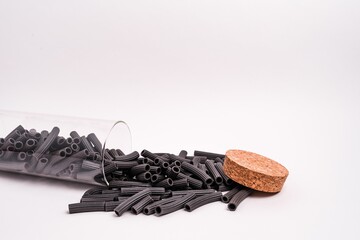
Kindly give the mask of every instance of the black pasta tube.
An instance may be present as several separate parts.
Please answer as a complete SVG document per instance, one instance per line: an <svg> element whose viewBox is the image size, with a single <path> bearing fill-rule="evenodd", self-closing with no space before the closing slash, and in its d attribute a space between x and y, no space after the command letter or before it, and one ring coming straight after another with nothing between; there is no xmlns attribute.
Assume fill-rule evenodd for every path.
<svg viewBox="0 0 360 240"><path fill-rule="evenodd" d="M221 158L218 157L213 160L216 162L220 162L218 163L224 164L224 160Z"/></svg>
<svg viewBox="0 0 360 240"><path fill-rule="evenodd" d="M114 180L109 182L109 188L116 188L133 187L151 187L151 184L149 183L140 182L132 181L128 181Z"/></svg>
<svg viewBox="0 0 360 240"><path fill-rule="evenodd" d="M137 160L139 157L140 156L138 152L137 151L133 151L132 153L125 155L123 155L115 157L115 160L118 161L130 161Z"/></svg>
<svg viewBox="0 0 360 240"><path fill-rule="evenodd" d="M221 192L215 192L213 193L207 194L196 198L190 201L185 204L185 210L189 211L190 212L202 206L213 202L220 201L222 195Z"/></svg>
<svg viewBox="0 0 360 240"><path fill-rule="evenodd" d="M137 175L136 174L136 179L139 181L143 182L150 181L151 179L151 173L149 172L144 172L142 173L141 173Z"/></svg>
<svg viewBox="0 0 360 240"><path fill-rule="evenodd" d="M154 201L158 201L161 200L164 195L150 195Z"/></svg>
<svg viewBox="0 0 360 240"><path fill-rule="evenodd" d="M33 158L37 160L39 160L45 152L49 149L51 145L56 139L60 131L61 130L57 127L54 127L50 133L49 134L47 138L35 151L35 152L32 157Z"/></svg>
<svg viewBox="0 0 360 240"><path fill-rule="evenodd" d="M161 169L165 171L167 171L165 170L169 167L169 163L164 161L160 164Z"/></svg>
<svg viewBox="0 0 360 240"><path fill-rule="evenodd" d="M78 203L70 204L68 205L69 211L70 214L77 213L89 212L100 211L105 211L105 202L84 202L82 203Z"/></svg>
<svg viewBox="0 0 360 240"><path fill-rule="evenodd" d="M100 141L94 133L90 133L87 137L87 140L91 142L93 145L96 151L100 153L102 152L102 145Z"/></svg>
<svg viewBox="0 0 360 240"><path fill-rule="evenodd" d="M27 158L27 154L24 152L19 152L17 155L17 160L20 161L25 161Z"/></svg>
<svg viewBox="0 0 360 240"><path fill-rule="evenodd" d="M15 154L15 150L14 146L11 145L9 146L4 150L3 159L5 159L9 160L13 158L16 153Z"/></svg>
<svg viewBox="0 0 360 240"><path fill-rule="evenodd" d="M137 165L133 167L130 169L130 173L133 175L137 175L144 172L150 171L150 165L148 164L139 164L141 165Z"/></svg>
<svg viewBox="0 0 360 240"><path fill-rule="evenodd" d="M89 156L89 151L86 149L83 150L72 155L64 159L58 163L54 165L53 166L50 172L50 174L54 175L58 173L68 167L71 163L84 160L86 158Z"/></svg>
<svg viewBox="0 0 360 240"><path fill-rule="evenodd" d="M49 133L47 130L42 130L44 131L41 131L40 135L39 144L43 144L43 143L46 139L48 137Z"/></svg>
<svg viewBox="0 0 360 240"><path fill-rule="evenodd" d="M187 152L186 150L181 150L178 156L182 158L186 158L188 153Z"/></svg>
<svg viewBox="0 0 360 240"><path fill-rule="evenodd" d="M190 187L196 189L201 189L203 185L203 182L199 180L186 175L182 173L180 173L177 175L177 179L187 178Z"/></svg>
<svg viewBox="0 0 360 240"><path fill-rule="evenodd" d="M205 156L194 156L194 159L193 157L192 162L194 166L198 166L199 163L203 163L204 164L207 159Z"/></svg>
<svg viewBox="0 0 360 240"><path fill-rule="evenodd" d="M101 198L89 196L84 196L86 197L81 198L80 202L82 203L87 202L102 202L113 201L117 199L117 197L115 197L105 196Z"/></svg>
<svg viewBox="0 0 360 240"><path fill-rule="evenodd" d="M158 157L158 156L151 152L145 149L141 152L141 156L146 157L144 158L148 158L152 160L156 160L154 159Z"/></svg>
<svg viewBox="0 0 360 240"><path fill-rule="evenodd" d="M117 151L115 150L117 149L110 149L109 152L109 154L113 157L111 158L116 159L116 157L120 157L122 155L119 155Z"/></svg>
<svg viewBox="0 0 360 240"><path fill-rule="evenodd" d="M33 138L37 140L40 140L41 136L41 135L40 133L35 130L37 129L30 129L28 133L31 139L32 138Z"/></svg>
<svg viewBox="0 0 360 240"><path fill-rule="evenodd" d="M162 196L161 194L161 199L163 199L168 198L172 196L172 191L171 190L167 190Z"/></svg>
<svg viewBox="0 0 360 240"><path fill-rule="evenodd" d="M154 161L148 158L139 158L137 161L142 164L149 164L150 166L154 166L155 165Z"/></svg>
<svg viewBox="0 0 360 240"><path fill-rule="evenodd" d="M173 186L173 180L171 178L167 178L163 180L154 184L154 186L166 188L169 188Z"/></svg>
<svg viewBox="0 0 360 240"><path fill-rule="evenodd" d="M98 194L94 194L88 195L90 194L84 195L83 195L80 201L80 202L84 202L101 201L114 201L115 199L117 200L119 196L119 193L110 193L106 194L100 193L96 193Z"/></svg>
<svg viewBox="0 0 360 240"><path fill-rule="evenodd" d="M177 160L175 161L173 161L169 166L169 167L178 166L176 167L181 167L181 162Z"/></svg>
<svg viewBox="0 0 360 240"><path fill-rule="evenodd" d="M109 161L114 164L115 164L115 166L119 169L129 169L139 164L138 163L137 161Z"/></svg>
<svg viewBox="0 0 360 240"><path fill-rule="evenodd" d="M115 193L120 195L120 189L114 188L116 189L105 189L101 191L101 194L111 194Z"/></svg>
<svg viewBox="0 0 360 240"><path fill-rule="evenodd" d="M213 179L204 171L198 168L193 165L186 162L182 162L182 166L181 167L185 170L193 174L201 180L207 185L211 185L213 183Z"/></svg>
<svg viewBox="0 0 360 240"><path fill-rule="evenodd" d="M175 154L170 154L169 156L170 160L175 161L177 160L181 162L181 163L185 162L187 163L191 163L192 161L188 159L174 155Z"/></svg>
<svg viewBox="0 0 360 240"><path fill-rule="evenodd" d="M65 147L68 147L66 143L66 139L64 137L58 136L54 142L52 144L49 149L50 152L52 152L56 151Z"/></svg>
<svg viewBox="0 0 360 240"><path fill-rule="evenodd" d="M23 147L23 143L20 141L15 141L14 146L16 151L20 151Z"/></svg>
<svg viewBox="0 0 360 240"><path fill-rule="evenodd" d="M114 211L114 210L119 204L125 200L126 199L120 199L122 200L114 201L109 201L105 202L105 211L107 212Z"/></svg>
<svg viewBox="0 0 360 240"><path fill-rule="evenodd" d="M22 150L22 151L26 151L33 150L35 149L36 145L37 144L35 139L27 139L25 142L24 146Z"/></svg>
<svg viewBox="0 0 360 240"><path fill-rule="evenodd" d="M200 169L210 176L209 173L208 169L206 168L205 164L199 163L197 167L198 168Z"/></svg>
<svg viewBox="0 0 360 240"><path fill-rule="evenodd" d="M80 163L71 163L69 166L70 173L70 177L75 178L76 178L77 173L81 170L82 164Z"/></svg>
<svg viewBox="0 0 360 240"><path fill-rule="evenodd" d="M155 209L155 215L157 216L161 216L174 212L183 208L185 204L195 198L197 196L193 193L189 193L187 194L175 201L171 203L164 205L157 206Z"/></svg>
<svg viewBox="0 0 360 240"><path fill-rule="evenodd" d="M24 144L26 141L27 140L29 139L29 134L26 132L25 132L21 134L21 136L16 139L16 141L20 141ZM0 139L0 147L1 145L1 137Z"/></svg>
<svg viewBox="0 0 360 240"><path fill-rule="evenodd" d="M18 135L19 133L21 134L26 131L25 130L23 127L23 126L20 125L18 126L13 130L4 138L5 142L10 138L11 138L15 139Z"/></svg>
<svg viewBox="0 0 360 240"><path fill-rule="evenodd" d="M233 182L225 173L223 169L223 165L219 162L215 162L217 163L214 163L214 165L218 172L221 176L223 179L224 184L229 185L231 185Z"/></svg>
<svg viewBox="0 0 360 240"><path fill-rule="evenodd" d="M153 202L155 203L150 204L144 208L143 213L146 215L150 215L155 213L155 208L158 206L170 203L175 201L181 198L183 196L174 196L169 198L163 199L159 201Z"/></svg>
<svg viewBox="0 0 360 240"><path fill-rule="evenodd" d="M145 189L140 192L137 193L125 200L117 206L114 210L117 216L121 216L124 212L128 211L131 207L140 201L145 197L150 195L150 191L149 189Z"/></svg>
<svg viewBox="0 0 360 240"><path fill-rule="evenodd" d="M75 131L71 131L73 132L70 132L70 136L73 138L79 138L80 139L81 138L79 134Z"/></svg>
<svg viewBox="0 0 360 240"><path fill-rule="evenodd" d="M129 178L126 173L122 170L117 170L111 173L113 175L111 176L118 180L129 180Z"/></svg>
<svg viewBox="0 0 360 240"><path fill-rule="evenodd" d="M90 142L89 142L85 136L83 136L79 139L81 139L81 143L85 149L87 149L91 155L95 155L96 151L95 150L92 146Z"/></svg>
<svg viewBox="0 0 360 240"><path fill-rule="evenodd" d="M167 176L173 179L176 179L177 176L180 172L180 168L176 166L172 166L174 167L168 167L165 172Z"/></svg>
<svg viewBox="0 0 360 240"><path fill-rule="evenodd" d="M105 149L104 154L104 159L109 160L114 160L114 159L110 153L109 154L109 149Z"/></svg>
<svg viewBox="0 0 360 240"><path fill-rule="evenodd" d="M162 170L161 169L161 168L156 166L152 166L148 165L150 166L149 172L150 170L150 173L155 174L160 174Z"/></svg>
<svg viewBox="0 0 360 240"><path fill-rule="evenodd" d="M116 152L119 153L117 154L121 156L125 155L123 151L119 149L116 149Z"/></svg>
<svg viewBox="0 0 360 240"><path fill-rule="evenodd" d="M40 159L39 160L36 166L35 171L37 173L41 173L45 167L49 160L47 160L49 159L44 157Z"/></svg>
<svg viewBox="0 0 360 240"><path fill-rule="evenodd" d="M212 159L213 160L218 157L221 158L225 158L225 155L221 154L208 152L195 150L194 152L194 156L204 156L208 158L208 159Z"/></svg>
<svg viewBox="0 0 360 240"><path fill-rule="evenodd" d="M7 138L3 144L1 149L5 151L7 151L7 148L14 145L15 141L13 138L8 138L8 140Z"/></svg>
<svg viewBox="0 0 360 240"><path fill-rule="evenodd" d="M83 195L83 196L90 195L99 194L103 192L101 191L108 189L108 187L104 186L96 186L98 187L93 187L87 190Z"/></svg>
<svg viewBox="0 0 360 240"><path fill-rule="evenodd" d="M109 164L104 167L102 172L95 176L96 177L102 177L103 175L107 175L117 170L117 168L115 164Z"/></svg>
<svg viewBox="0 0 360 240"><path fill-rule="evenodd" d="M152 197L151 196L147 196L145 197L140 201L138 203L131 207L131 211L132 213L137 215L142 212L145 207L154 201Z"/></svg>
<svg viewBox="0 0 360 240"><path fill-rule="evenodd" d="M81 145L81 141L80 137L77 137L73 138L73 143L77 144L81 147L79 148L83 148Z"/></svg>
<svg viewBox="0 0 360 240"><path fill-rule="evenodd" d="M101 166L101 164L99 163L87 160L84 160L82 163L82 169L87 170L92 170L99 169ZM83 149L86 150L88 149Z"/></svg>
<svg viewBox="0 0 360 240"><path fill-rule="evenodd" d="M146 160L148 159L141 157L139 157L136 161L140 164L148 164Z"/></svg>
<svg viewBox="0 0 360 240"><path fill-rule="evenodd" d="M236 186L231 190L221 197L221 201L225 203L227 203L231 200L233 196L239 192L242 188L242 187L238 185Z"/></svg>
<svg viewBox="0 0 360 240"><path fill-rule="evenodd" d="M246 188L241 190L233 196L228 204L228 209L231 211L235 211L240 203L246 198L253 192L253 190L248 188Z"/></svg>
<svg viewBox="0 0 360 240"><path fill-rule="evenodd" d="M71 150L72 148L73 153L79 152L80 150L80 148L78 144L74 143L70 144L70 146Z"/></svg>
<svg viewBox="0 0 360 240"><path fill-rule="evenodd" d="M181 178L183 179L174 180L173 182L173 186L171 188L172 190L187 189L189 187L189 183L187 178Z"/></svg>
<svg viewBox="0 0 360 240"><path fill-rule="evenodd" d="M49 160L46 166L43 170L43 174L50 174L51 170L52 170L52 166L65 158L71 151L71 149L67 147L66 148L59 150L53 153L52 154L50 158L49 156ZM33 168L34 164L36 167L36 160L35 158L31 158L30 163ZM35 164L34 162L35 160Z"/></svg>
<svg viewBox="0 0 360 240"><path fill-rule="evenodd" d="M165 193L165 188L161 187L128 187L124 188L121 188L120 191L120 195L122 196L126 196L135 194L145 189L149 189L151 195L160 195Z"/></svg>
<svg viewBox="0 0 360 240"><path fill-rule="evenodd" d="M168 153L163 153L165 152L159 153L161 152L158 152L154 153L155 155L160 156L161 156L161 157L165 155L166 158L166 155L170 154Z"/></svg>
<svg viewBox="0 0 360 240"><path fill-rule="evenodd" d="M154 165L159 166L164 162L164 160L158 157L157 157L153 160L154 164Z"/></svg>
<svg viewBox="0 0 360 240"><path fill-rule="evenodd" d="M192 190L186 190L172 191L172 196L185 195L191 193L195 194L197 197L200 196L207 194L210 194L215 192L215 190L213 189L196 189Z"/></svg>
<svg viewBox="0 0 360 240"><path fill-rule="evenodd" d="M229 191L234 187L223 184L220 184L222 185L218 185L217 191L223 192L228 191Z"/></svg>
<svg viewBox="0 0 360 240"><path fill-rule="evenodd" d="M213 162L209 160L208 159L205 163L205 165L209 171L211 176L212 176L215 181L215 183L219 185L222 184L223 180L223 179L220 174L215 167Z"/></svg>
<svg viewBox="0 0 360 240"><path fill-rule="evenodd" d="M118 192L114 192L104 193L104 190L100 191L102 192L96 193L83 195L82 199L83 198L91 197L94 198L112 198L117 199L120 195L120 193Z"/></svg>
<svg viewBox="0 0 360 240"><path fill-rule="evenodd" d="M165 176L163 175L156 174L152 174L150 181L153 183L156 183L161 181L165 179Z"/></svg>

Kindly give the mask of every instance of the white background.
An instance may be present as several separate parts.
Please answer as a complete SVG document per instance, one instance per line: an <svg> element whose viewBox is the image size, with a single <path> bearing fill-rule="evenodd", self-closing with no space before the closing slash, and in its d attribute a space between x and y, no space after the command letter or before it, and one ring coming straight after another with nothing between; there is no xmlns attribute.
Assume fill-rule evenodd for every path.
<svg viewBox="0 0 360 240"><path fill-rule="evenodd" d="M127 121L133 132L133 148L140 151L144 148L154 151L177 152L184 148L191 153L194 149L221 152L234 148L257 152L276 160L288 168L291 173L281 193L271 196L258 194L245 200L235 213L228 211L223 203L214 203L190 213L182 211L162 217L125 214L119 218L112 213L89 213L69 215L66 204L78 201L87 186L4 173L0 174L0 239L109 239L157 239L167 237L174 239L341 239L359 239L359 205L360 81L360 1L277 1L210 1L176 1L172 0L156 1L35 1L0 0L0 109L108 119L121 119Z"/></svg>

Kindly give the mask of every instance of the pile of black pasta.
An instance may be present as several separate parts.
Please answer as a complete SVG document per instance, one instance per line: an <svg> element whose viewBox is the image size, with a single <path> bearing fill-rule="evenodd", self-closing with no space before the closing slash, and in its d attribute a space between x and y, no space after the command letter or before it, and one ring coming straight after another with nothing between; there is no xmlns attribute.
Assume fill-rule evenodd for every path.
<svg viewBox="0 0 360 240"><path fill-rule="evenodd" d="M36 175L86 182L95 182L103 183L102 164L101 160L102 144L95 134L91 133L86 136L81 136L75 131L70 132L70 136L61 136L59 127L53 127L50 131L44 130L39 132L35 129L25 129L21 124L14 129L4 138L0 138L0 170L13 171ZM126 155L118 149L117 150L120 157L116 160L125 160L123 161L135 160L139 157L139 153ZM133 166L135 162L128 162L123 165ZM108 160L112 159L107 151L105 156ZM116 153L110 152L114 155Z"/></svg>
<svg viewBox="0 0 360 240"><path fill-rule="evenodd" d="M214 153L199 151L194 151L194 156L188 156L184 149L177 155L166 153L153 153L147 150L143 150L140 157L139 153L135 151L127 155L121 154L121 151L106 149L104 153L104 161L105 165L102 177L97 177L98 182L108 182L109 186L101 186L92 188L85 192L79 203L69 204L69 213L75 213L101 211L113 211L119 216L128 211L134 214L142 213L148 215L154 214L160 216L182 209L190 212L203 205L218 201L228 203L228 209L234 211L241 202L252 193L252 190L244 187L234 182L226 176L223 170L224 155ZM222 192L229 191L223 195Z"/></svg>
<svg viewBox="0 0 360 240"><path fill-rule="evenodd" d="M69 212L74 213L94 211L114 211L119 216L130 209L133 214L143 213L148 215L153 214L160 216L185 208L186 211L191 211L203 205L220 200L227 203L229 210L234 211L242 200L246 198L253 191L231 181L225 174L223 170L224 155L200 151L194 151L194 156L188 156L186 151L182 150L178 155L166 153L152 153L144 149L140 154L136 151L126 155L119 149L103 149L101 142L93 132L85 136L80 136L76 131L72 131L69 137L60 136L60 130L57 126L48 131L43 129L40 133L34 129L27 130L23 126L19 125L4 138L0 138L0 170L13 171L85 182L96 182L101 186L90 189L81 197L81 203L69 204ZM221 194L228 191L225 195Z"/></svg>

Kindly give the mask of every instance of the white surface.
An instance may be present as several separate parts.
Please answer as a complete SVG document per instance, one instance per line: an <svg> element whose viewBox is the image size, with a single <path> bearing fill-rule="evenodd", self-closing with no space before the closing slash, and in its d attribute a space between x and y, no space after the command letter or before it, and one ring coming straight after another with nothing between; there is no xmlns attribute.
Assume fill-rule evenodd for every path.
<svg viewBox="0 0 360 240"><path fill-rule="evenodd" d="M127 120L132 130L134 149L175 152L185 149L190 152L195 149L222 152L232 148L250 150L277 160L289 169L290 174L282 192L272 197L255 196L244 201L236 212L228 212L224 204L218 203L201 208L191 214L181 211L161 218L127 214L117 219L112 213L67 214L67 204L78 201L86 187L46 180L0 173L0 219L1 239L76 239L100 239L117 238L156 239L169 236L173 239L218 239L222 237L248 239L359 239L359 188L360 96L360 28L359 1L140 1L77 1L0 1L0 57L1 109L48 113L98 118Z"/></svg>

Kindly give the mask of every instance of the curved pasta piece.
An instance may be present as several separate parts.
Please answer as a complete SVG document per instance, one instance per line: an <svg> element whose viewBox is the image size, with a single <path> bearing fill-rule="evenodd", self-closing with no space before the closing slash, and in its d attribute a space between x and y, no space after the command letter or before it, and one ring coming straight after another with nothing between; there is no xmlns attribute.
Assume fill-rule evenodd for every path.
<svg viewBox="0 0 360 240"><path fill-rule="evenodd" d="M69 211L70 214L77 213L90 212L101 211L105 211L105 202L84 202L82 203L76 203L70 204L68 205Z"/></svg>
<svg viewBox="0 0 360 240"><path fill-rule="evenodd" d="M215 167L214 163L212 161L208 160L205 163L206 168L209 170L211 176L212 176L215 181L215 183L219 185L222 184L223 180L223 179L220 174Z"/></svg>
<svg viewBox="0 0 360 240"><path fill-rule="evenodd" d="M190 212L202 206L213 202L220 201L222 195L221 192L215 192L213 193L207 194L196 198L192 200L185 204L185 210L189 211Z"/></svg>
<svg viewBox="0 0 360 240"><path fill-rule="evenodd" d="M253 192L253 190L248 188L246 188L241 190L233 196L228 204L228 209L231 211L235 211L240 203L246 198Z"/></svg>
<svg viewBox="0 0 360 240"><path fill-rule="evenodd" d="M150 195L150 191L149 189L145 189L141 191L128 198L119 204L114 210L117 216L121 216L123 213L127 211L133 206L140 201L145 197Z"/></svg>
<svg viewBox="0 0 360 240"><path fill-rule="evenodd" d="M224 173L223 166L220 162L216 162L218 163L214 163L215 168L216 168L223 179L223 181L226 185L230 185L233 184L233 181Z"/></svg>
<svg viewBox="0 0 360 240"><path fill-rule="evenodd" d="M189 193L187 194L175 201L171 203L164 205L157 206L155 209L155 215L158 216L162 216L179 210L183 208L185 204L195 198L197 196L193 193Z"/></svg>
<svg viewBox="0 0 360 240"><path fill-rule="evenodd" d="M182 162L182 166L181 167L185 170L193 174L201 180L207 185L211 185L213 183L213 179L204 171L198 168L193 165L186 162Z"/></svg>
<svg viewBox="0 0 360 240"><path fill-rule="evenodd" d="M225 203L227 203L231 200L233 196L239 192L242 188L243 187L241 187L238 185L236 186L231 190L221 197L221 201Z"/></svg>
<svg viewBox="0 0 360 240"><path fill-rule="evenodd" d="M154 201L152 197L151 196L147 196L145 197L140 201L138 203L131 207L131 211L132 213L137 215L142 212L145 207Z"/></svg>

